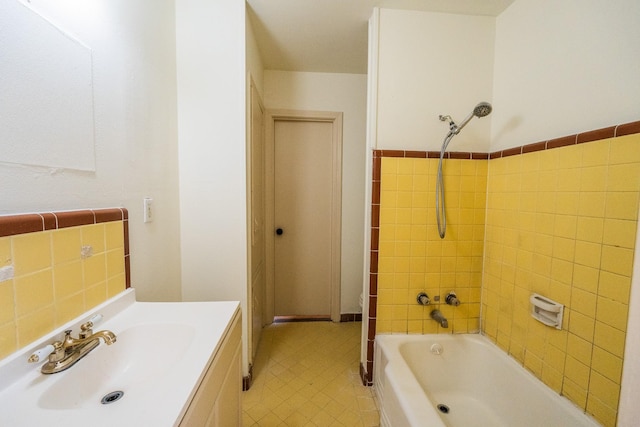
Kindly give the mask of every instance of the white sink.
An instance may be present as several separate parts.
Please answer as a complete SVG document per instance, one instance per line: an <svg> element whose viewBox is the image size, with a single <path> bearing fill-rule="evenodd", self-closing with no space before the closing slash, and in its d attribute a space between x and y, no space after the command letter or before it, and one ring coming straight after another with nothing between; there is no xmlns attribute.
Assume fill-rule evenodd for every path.
<svg viewBox="0 0 640 427"><path fill-rule="evenodd" d="M48 409L75 409L80 407L101 405L102 397L113 391L127 391L127 395L133 390L148 388L154 384L153 377L163 376L178 364L191 343L195 331L193 327L185 324L146 324L129 328L117 334L117 342L109 346L102 344L52 383L38 400L38 406ZM164 341L169 337L171 345Z"/></svg>
<svg viewBox="0 0 640 427"><path fill-rule="evenodd" d="M129 290L54 332L32 346L0 361L0 426L64 425L69 426L139 426L143 425L164 426L177 425L234 316L239 310L239 302L136 303L134 290ZM112 331L118 339L110 347L103 343L70 368L60 373L45 375L40 372L40 364L27 364L27 358L32 351L60 338L64 329L73 329L76 336L80 325L95 313L102 313L105 320L94 328L95 332L104 329ZM108 404L101 403L104 396L115 391L125 392L121 398Z"/></svg>

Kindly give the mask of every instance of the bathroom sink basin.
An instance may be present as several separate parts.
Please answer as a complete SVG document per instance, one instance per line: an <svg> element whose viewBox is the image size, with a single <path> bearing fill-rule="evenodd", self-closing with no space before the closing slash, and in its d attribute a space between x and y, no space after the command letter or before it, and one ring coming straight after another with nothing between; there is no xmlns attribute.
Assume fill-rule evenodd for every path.
<svg viewBox="0 0 640 427"><path fill-rule="evenodd" d="M73 409L89 405L100 405L102 397L113 391L123 391L128 399L130 393L142 392L153 384L152 377L164 375L180 361L193 338L195 330L192 326L181 324L146 324L129 328L117 334L117 342L110 346L101 344L87 356L54 381L38 399L38 405L43 408L52 409Z"/></svg>
<svg viewBox="0 0 640 427"><path fill-rule="evenodd" d="M68 323L29 346L0 361L0 426L25 427L34 425L111 427L115 425L126 426L178 426L207 369L234 319L239 316L239 302L221 302L148 303L135 301L135 291L130 289ZM116 334L116 341L108 346L102 343L69 369L48 376L40 372L41 364L28 364L27 359L33 351L62 338L64 329L72 329L74 337L78 333L80 325L99 312L104 319L94 330L108 330Z"/></svg>

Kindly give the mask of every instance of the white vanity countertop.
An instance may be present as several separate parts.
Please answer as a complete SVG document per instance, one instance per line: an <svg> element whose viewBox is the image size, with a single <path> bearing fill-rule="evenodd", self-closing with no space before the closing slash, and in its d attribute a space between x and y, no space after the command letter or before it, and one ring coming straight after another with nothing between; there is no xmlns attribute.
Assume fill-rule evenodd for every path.
<svg viewBox="0 0 640 427"><path fill-rule="evenodd" d="M174 426L180 421L206 369L216 353L235 316L240 316L239 302L206 302L148 303L135 301L135 290L129 289L48 335L32 345L0 361L0 426L20 427L45 426L109 426ZM61 338L65 329L73 329L72 336L77 336L81 324L97 313L104 315L104 320L93 327L95 332L105 329L113 332L118 339L110 347L103 343L66 371L50 375L40 373L42 363L30 364L26 361L33 351ZM124 395L120 400L106 405L101 403L102 396L114 391L123 391Z"/></svg>

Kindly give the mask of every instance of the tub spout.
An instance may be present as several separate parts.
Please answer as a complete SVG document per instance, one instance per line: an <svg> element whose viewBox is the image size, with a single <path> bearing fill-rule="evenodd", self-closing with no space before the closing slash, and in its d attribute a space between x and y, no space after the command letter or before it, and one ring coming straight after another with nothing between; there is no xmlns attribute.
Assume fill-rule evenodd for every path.
<svg viewBox="0 0 640 427"><path fill-rule="evenodd" d="M436 309L431 311L430 316L432 319L439 323L441 327L446 328L448 328L448 322L447 320L440 311Z"/></svg>

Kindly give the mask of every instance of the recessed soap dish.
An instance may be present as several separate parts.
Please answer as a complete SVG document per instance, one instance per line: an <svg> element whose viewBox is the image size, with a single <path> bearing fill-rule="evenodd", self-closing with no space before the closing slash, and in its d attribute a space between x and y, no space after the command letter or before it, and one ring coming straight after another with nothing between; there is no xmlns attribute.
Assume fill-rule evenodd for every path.
<svg viewBox="0 0 640 427"><path fill-rule="evenodd" d="M534 294L530 297L531 309L531 314L535 319L548 326L554 327L557 329L562 329L562 323L564 307L563 305L538 294Z"/></svg>

